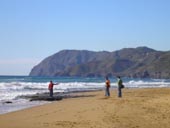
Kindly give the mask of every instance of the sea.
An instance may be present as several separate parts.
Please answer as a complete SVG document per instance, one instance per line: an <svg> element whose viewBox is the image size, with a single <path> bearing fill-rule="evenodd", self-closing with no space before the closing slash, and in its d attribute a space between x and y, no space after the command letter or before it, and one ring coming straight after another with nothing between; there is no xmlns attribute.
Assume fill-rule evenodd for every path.
<svg viewBox="0 0 170 128"><path fill-rule="evenodd" d="M101 77L93 77L95 78L87 77L41 77L21 76L0 76L0 114L3 114L23 109L39 105L47 104L52 102L42 101L30 101L27 99L21 98L21 96L26 95L32 95L37 93L41 93L48 92L48 85L51 80L55 83L58 83L58 85L54 86L54 92L64 92L83 91L100 90L104 90L105 86L105 78ZM170 87L170 79L145 79L129 78L123 77L125 78L122 78L124 84L126 88L149 88ZM112 89L116 89L117 85L116 81L118 80L114 77L110 78L111 83L111 87Z"/></svg>

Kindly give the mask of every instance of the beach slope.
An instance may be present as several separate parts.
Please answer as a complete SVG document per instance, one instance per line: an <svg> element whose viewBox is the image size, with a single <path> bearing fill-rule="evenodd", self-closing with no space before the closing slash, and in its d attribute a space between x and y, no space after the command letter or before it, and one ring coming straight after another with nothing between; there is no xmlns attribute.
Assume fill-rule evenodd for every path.
<svg viewBox="0 0 170 128"><path fill-rule="evenodd" d="M169 128L170 124L170 88L156 88L154 89L123 89L123 98L117 98L116 89L111 90L111 97L107 98L104 95L104 91L90 92L86 92L76 95L85 95L82 97L75 98L60 100L62 101L56 101L50 104L47 104L40 106L27 109L6 114L0 115L0 128Z"/></svg>

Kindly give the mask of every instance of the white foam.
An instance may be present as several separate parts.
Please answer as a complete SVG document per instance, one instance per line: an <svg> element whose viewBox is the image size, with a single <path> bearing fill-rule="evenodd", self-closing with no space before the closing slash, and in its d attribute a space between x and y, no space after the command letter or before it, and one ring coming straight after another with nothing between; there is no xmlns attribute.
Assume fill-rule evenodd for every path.
<svg viewBox="0 0 170 128"><path fill-rule="evenodd" d="M130 87L143 88L158 87L170 87L170 82L166 82L163 80L159 81L157 80L149 81L137 80L139 81L132 80L130 81L125 83L126 87Z"/></svg>
<svg viewBox="0 0 170 128"><path fill-rule="evenodd" d="M11 80L11 81L4 82L6 81L0 82L0 113L4 113L12 111L17 110L28 107L40 104L40 103L36 102L38 103L33 102L31 103L27 100L21 99L17 99L15 98L21 95L28 95L45 92L48 92L48 86L49 82L29 82L17 81L15 82ZM54 92L63 92L76 91L91 90L100 89L104 89L105 85L105 83L103 82L71 82L67 81L69 82L62 82L57 85L54 86ZM126 88L145 88L164 87L170 87L170 80L159 80L155 79L143 80L139 80L133 79L135 80L124 80L124 84ZM111 86L112 88L116 88L117 86L116 80L111 80ZM2 104L6 101L15 101L11 104Z"/></svg>
<svg viewBox="0 0 170 128"><path fill-rule="evenodd" d="M37 93L48 92L48 82L37 83L35 82L0 82L0 100L8 100L13 99L18 96L21 95L35 94ZM103 82L62 82L64 83L59 83L59 85L55 85L54 87L54 91L62 92L65 91L69 91L86 90L103 89L105 85L105 83ZM142 88L159 87L170 87L170 82L168 82L164 80L154 80L150 81L138 80L132 80L128 81L124 81L125 87L132 88ZM117 86L116 80L115 82L111 81L111 87L116 88Z"/></svg>

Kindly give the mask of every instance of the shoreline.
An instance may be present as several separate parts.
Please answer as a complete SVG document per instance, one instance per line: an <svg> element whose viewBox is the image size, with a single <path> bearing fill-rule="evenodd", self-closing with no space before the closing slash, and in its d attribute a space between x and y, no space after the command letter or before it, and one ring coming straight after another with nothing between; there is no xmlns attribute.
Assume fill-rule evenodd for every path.
<svg viewBox="0 0 170 128"><path fill-rule="evenodd" d="M88 92L101 91L101 89L97 89L99 90L84 90L78 91L62 92L54 92L54 97L50 97L49 94L49 92L39 93L28 95L22 95L17 97L18 100L8 100L4 101L0 107L0 115L5 114L22 110L34 107L39 106L46 104L49 104L55 101L58 101L66 99L75 98L84 97L88 97L82 93ZM24 100L24 104L23 102ZM20 107L17 107L18 106Z"/></svg>
<svg viewBox="0 0 170 128"><path fill-rule="evenodd" d="M168 128L170 124L169 119L170 121L170 109L169 111L170 103L170 88L155 88L135 89L129 88L131 89L123 89L123 98L117 98L117 90L112 88L111 93L111 97L104 97L104 90L100 91L87 92L83 92L84 97L71 98L62 100L57 102L53 102L49 104L45 104L40 106L33 107L22 110L0 115L0 127L7 128L13 128L15 127L20 128L24 127L25 128L56 128L54 127L61 128L90 128L88 127L95 128L104 128L102 127L111 128L119 128L117 127L126 128L153 128L157 127L162 128ZM82 91L78 94L82 96Z"/></svg>

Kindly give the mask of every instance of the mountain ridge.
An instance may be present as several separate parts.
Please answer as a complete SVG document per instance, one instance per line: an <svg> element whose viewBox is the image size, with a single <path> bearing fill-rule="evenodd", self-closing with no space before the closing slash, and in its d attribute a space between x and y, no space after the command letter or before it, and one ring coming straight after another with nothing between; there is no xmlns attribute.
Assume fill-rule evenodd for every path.
<svg viewBox="0 0 170 128"><path fill-rule="evenodd" d="M136 48L123 48L123 49L111 52L105 51L99 51L99 52L84 50L63 50L56 53L46 58L41 62L37 65L33 67L29 75L32 76L74 76L89 77L110 76L117 76L117 75L129 77L150 78L170 78L170 52L168 51L162 52L164 51L157 51L153 49L146 47L138 47Z"/></svg>

